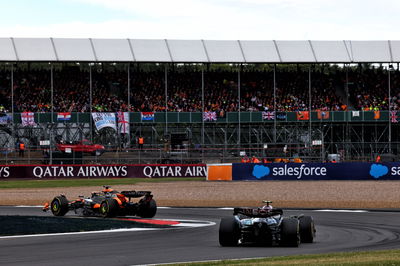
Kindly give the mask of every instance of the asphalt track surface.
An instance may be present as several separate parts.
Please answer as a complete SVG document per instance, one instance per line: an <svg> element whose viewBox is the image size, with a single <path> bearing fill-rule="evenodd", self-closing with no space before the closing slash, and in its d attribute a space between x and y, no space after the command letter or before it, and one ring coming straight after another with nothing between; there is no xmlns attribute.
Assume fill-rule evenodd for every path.
<svg viewBox="0 0 400 266"><path fill-rule="evenodd" d="M298 210L285 211L285 215L305 214L313 216L316 224L317 233L315 243L309 244L301 244L299 248L263 247L220 247L218 241L218 231L220 218L232 215L232 210L205 208L168 208L158 210L156 219L184 219L208 221L217 223L213 226L190 228L176 228L163 230L67 235L59 235L13 238L0 238L0 265L136 265L196 261L264 257L351 251L363 251L383 249L400 249L400 212L349 212ZM52 215L49 213L42 213L39 208L0 207L0 215Z"/></svg>

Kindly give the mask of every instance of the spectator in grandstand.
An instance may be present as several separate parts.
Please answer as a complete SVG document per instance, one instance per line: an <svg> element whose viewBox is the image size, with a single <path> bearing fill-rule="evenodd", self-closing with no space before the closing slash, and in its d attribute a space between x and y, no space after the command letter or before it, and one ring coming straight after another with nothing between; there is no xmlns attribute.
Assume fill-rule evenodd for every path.
<svg viewBox="0 0 400 266"><path fill-rule="evenodd" d="M92 112L110 112L123 111L142 112L146 111L163 112L202 112L201 72L177 70L169 72L167 102L165 98L164 72L160 70L142 71L135 71L132 76L130 106L128 100L126 72L115 69L111 71L98 69L102 71L92 71ZM244 111L253 112L274 110L274 93L273 79L270 71L248 71L242 72L240 102L239 106L238 98L237 72L221 70L205 71L204 88L204 111L215 111L219 117L225 117L226 112ZM388 93L387 72L380 68L349 69L349 84L350 104L357 110L383 110L388 109L389 98ZM90 112L90 94L89 73L71 65L61 69L54 69L54 112ZM14 96L15 112L21 112L27 110L38 112L48 112L52 110L51 102L50 79L49 70L37 69L17 69L14 74ZM276 78L276 111L305 111L310 109L308 82L308 71L298 70L277 71ZM312 72L311 91L311 110L338 111L346 111L348 107L336 93L337 87L345 87L345 70L340 68L327 67L328 71L316 70ZM11 110L11 99L9 85L9 73L4 71L0 73L0 98L5 110ZM397 110L400 105L400 84L398 71L393 71L392 76L391 108Z"/></svg>

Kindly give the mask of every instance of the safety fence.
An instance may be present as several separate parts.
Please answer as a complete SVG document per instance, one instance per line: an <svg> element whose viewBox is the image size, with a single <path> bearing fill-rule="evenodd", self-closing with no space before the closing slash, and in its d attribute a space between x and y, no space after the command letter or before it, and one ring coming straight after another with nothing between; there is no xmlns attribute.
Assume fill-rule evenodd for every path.
<svg viewBox="0 0 400 266"><path fill-rule="evenodd" d="M307 162L314 161L321 162L322 158L319 156L321 147L316 146L305 148L291 147L288 145L280 147L263 146L260 144L261 147L242 147L240 148L236 145L213 145L209 148L196 147L192 148L175 148L165 147L161 145L149 148L118 148L120 149L106 148L99 156L92 153L73 152L67 153L54 149L51 153L48 148L33 146L26 146L24 151L14 148L0 148L0 164L9 165L44 164L192 164L203 163L207 164L214 163L233 163L240 162L245 155L251 158L254 156L260 160L264 159L270 161L280 158L290 161L295 157L299 155L299 151L302 152L301 156L302 160ZM371 160L372 156L367 158L359 158L362 160Z"/></svg>
<svg viewBox="0 0 400 266"><path fill-rule="evenodd" d="M2 180L9 179L20 179L77 178L133 178L200 177L205 178L209 181L269 181L278 180L282 181L333 180L338 180L342 181L351 180L400 180L400 162L386 163L359 163L279 163L257 164L252 163L204 164L119 164L101 165L91 164L69 165L0 165L0 177Z"/></svg>
<svg viewBox="0 0 400 266"><path fill-rule="evenodd" d="M311 122L388 122L391 118L395 124L398 119L397 111L391 113L387 110L381 110L379 111L333 111L291 112L276 112L272 111L264 112L228 112L223 116L217 116L213 119L207 119L203 122L203 113L199 112L152 112L151 119L144 119L143 113L139 112L129 112L129 123L141 123L145 124L158 123L211 123L257 123L261 122L272 123L275 121L280 122L307 122L311 120ZM90 123L91 119L91 113L87 113L71 112L68 120L60 121L67 124L74 123ZM32 113L36 123L41 123L60 122L58 119L58 113L44 112L42 113ZM13 121L16 123L22 123L21 117L21 113L14 113Z"/></svg>

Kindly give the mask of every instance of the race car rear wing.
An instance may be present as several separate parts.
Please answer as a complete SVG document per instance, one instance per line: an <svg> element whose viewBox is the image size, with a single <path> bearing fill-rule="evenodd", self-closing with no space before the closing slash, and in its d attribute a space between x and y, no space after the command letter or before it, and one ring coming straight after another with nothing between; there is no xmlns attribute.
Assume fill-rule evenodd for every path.
<svg viewBox="0 0 400 266"><path fill-rule="evenodd" d="M281 215L283 214L283 210L281 209L273 209L269 211L264 210L259 208L234 208L233 216L234 215L241 214L249 217L260 218L265 218L277 215Z"/></svg>
<svg viewBox="0 0 400 266"><path fill-rule="evenodd" d="M123 191L119 194L123 194L125 197L132 198L136 198L146 196L151 196L151 191Z"/></svg>

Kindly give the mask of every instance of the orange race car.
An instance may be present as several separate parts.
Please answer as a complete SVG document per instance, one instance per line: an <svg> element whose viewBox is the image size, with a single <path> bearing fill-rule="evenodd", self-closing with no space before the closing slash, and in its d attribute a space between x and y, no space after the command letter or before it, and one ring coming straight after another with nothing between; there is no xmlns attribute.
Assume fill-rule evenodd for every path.
<svg viewBox="0 0 400 266"><path fill-rule="evenodd" d="M109 186L104 186L103 190L99 192L92 192L91 196L86 198L82 196L75 200L69 201L64 195L56 196L49 205L48 201L43 207L43 211L47 211L50 209L55 216L64 216L67 212L72 210L76 213L80 213L85 216L91 216L112 217L126 215L138 216L144 218L151 218L155 216L157 209L156 201L153 198L153 196L150 191L126 191L118 192L114 190ZM143 197L137 202L131 202L131 198L138 198Z"/></svg>

